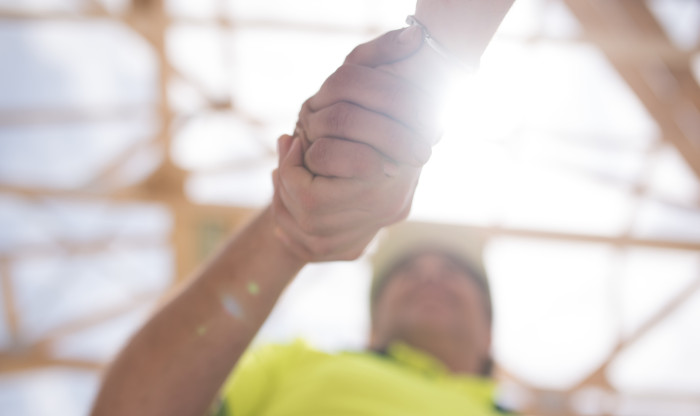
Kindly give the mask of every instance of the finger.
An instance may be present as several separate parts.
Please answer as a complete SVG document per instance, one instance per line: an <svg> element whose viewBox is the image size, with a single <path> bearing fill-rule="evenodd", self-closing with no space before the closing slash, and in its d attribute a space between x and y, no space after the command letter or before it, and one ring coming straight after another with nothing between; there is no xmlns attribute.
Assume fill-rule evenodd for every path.
<svg viewBox="0 0 700 416"><path fill-rule="evenodd" d="M279 137L277 142L278 158L278 166L280 165L289 152L289 150L291 147L293 138L286 134Z"/></svg>
<svg viewBox="0 0 700 416"><path fill-rule="evenodd" d="M293 200L283 187L280 187L277 197L279 202L285 209L286 215L289 215L289 221L293 222L303 233L313 236L328 236L341 233L346 233L360 226L371 226L381 227L387 219L381 218L366 207L349 207L348 204L343 204L341 208L333 212L329 212L321 214L311 212L301 209Z"/></svg>
<svg viewBox="0 0 700 416"><path fill-rule="evenodd" d="M280 185L289 197L285 204L288 208L297 210L296 216L300 216L302 211L318 215L343 208L336 202L343 198L350 198L365 190L358 181L345 179L333 179L321 176L316 176L304 166L304 151L302 145L302 139L294 138L287 156L279 166L279 179Z"/></svg>
<svg viewBox="0 0 700 416"><path fill-rule="evenodd" d="M289 149L284 157L280 160L279 166L282 182L295 182L302 186L310 186L313 176L304 166L304 151L302 143L303 139L295 137L290 140Z"/></svg>
<svg viewBox="0 0 700 416"><path fill-rule="evenodd" d="M374 148L392 161L418 166L425 164L430 157L432 150L428 141L417 134L412 130L388 117L347 102L339 102L312 113L308 107L303 108L300 117L311 143L323 137L334 137L364 143Z"/></svg>
<svg viewBox="0 0 700 416"><path fill-rule="evenodd" d="M299 243L294 241L293 236L288 229L290 225L290 215L287 209L281 200L279 192L274 193L271 207L273 216L275 220L275 227L274 232L277 238L291 251L298 257L308 262L312 260L310 252ZM276 184L274 189L279 189L277 184L279 184L279 176L277 170L273 176L273 180Z"/></svg>
<svg viewBox="0 0 700 416"><path fill-rule="evenodd" d="M414 187L420 168L411 167L406 165L400 166L395 176L377 174L371 180L365 181L353 179L335 178L314 175L303 166L303 153L300 144L301 140L295 138L288 154L279 167L279 192L284 198L284 204L294 217L305 223L313 223L313 217L333 214L354 209L374 213L380 218L394 215L396 208L403 208L405 194L408 186Z"/></svg>
<svg viewBox="0 0 700 416"><path fill-rule="evenodd" d="M318 93L311 98L308 102L309 109L314 112L333 104L345 101L385 115L404 125L431 140L435 140L439 133L438 116L438 104L435 98L420 88L410 83L383 71L356 65L343 65L325 81Z"/></svg>
<svg viewBox="0 0 700 416"><path fill-rule="evenodd" d="M392 63L407 58L420 49L422 43L423 35L422 30L416 26L412 26L407 28L390 31L369 42L357 46L346 58L345 62L357 65L375 67Z"/></svg>
<svg viewBox="0 0 700 416"><path fill-rule="evenodd" d="M330 138L319 138L313 142L305 154L305 164L311 172L317 175L329 177L368 180L379 175L384 175L384 157L374 149L366 144L342 139Z"/></svg>
<svg viewBox="0 0 700 416"><path fill-rule="evenodd" d="M363 242L368 243L380 227L374 224L365 223L359 227L354 227L344 231L322 235L314 235L303 231L278 198L273 201L276 220L284 239L290 248L303 258L313 261L334 260L341 260L360 254L364 247L355 247Z"/></svg>
<svg viewBox="0 0 700 416"><path fill-rule="evenodd" d="M282 201L292 216L304 231L311 234L325 234L328 230L337 231L344 229L346 224L352 227L358 224L375 223L381 226L393 221L400 216L412 198L421 169L405 166L396 169L398 173L394 178L383 175L368 181L316 177L315 181L323 179L329 182L329 186L321 193L316 189L293 189L289 191L289 186L282 184L278 190Z"/></svg>

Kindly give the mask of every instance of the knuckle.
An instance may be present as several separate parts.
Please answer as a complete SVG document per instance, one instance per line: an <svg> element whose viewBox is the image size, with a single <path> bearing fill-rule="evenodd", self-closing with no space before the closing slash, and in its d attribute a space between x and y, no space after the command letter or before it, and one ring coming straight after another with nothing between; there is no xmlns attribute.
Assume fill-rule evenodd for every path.
<svg viewBox="0 0 700 416"><path fill-rule="evenodd" d="M347 103L336 103L329 107L325 119L325 124L329 133L337 135L342 134L347 130L347 126L350 120L351 108Z"/></svg>
<svg viewBox="0 0 700 416"><path fill-rule="evenodd" d="M328 77L324 83L325 89L332 89L338 85L341 84L343 80L347 78L347 65L344 64L339 67Z"/></svg>
<svg viewBox="0 0 700 416"><path fill-rule="evenodd" d="M355 47L354 47L352 51L346 56L344 63L348 63L357 61L362 54L363 48L364 45L359 45Z"/></svg>
<svg viewBox="0 0 700 416"><path fill-rule="evenodd" d="M322 174L323 172L324 163L329 157L329 150L326 143L325 139L318 139L310 146L305 155L305 161L307 165L310 170L317 174Z"/></svg>
<svg viewBox="0 0 700 416"><path fill-rule="evenodd" d="M311 108L311 100L313 97L308 99L303 103L298 115L298 118L296 126L296 130L301 130L301 132L308 130L309 126L309 118L313 112Z"/></svg>
<svg viewBox="0 0 700 416"><path fill-rule="evenodd" d="M332 92L336 91L342 88L350 82L351 76L351 65L342 65L328 78L324 84L324 87L327 91Z"/></svg>
<svg viewBox="0 0 700 416"><path fill-rule="evenodd" d="M347 83L354 79L356 75L357 70L357 66L353 64L344 64L337 68L334 74L335 78L339 81L343 83Z"/></svg>
<svg viewBox="0 0 700 416"><path fill-rule="evenodd" d="M311 108L311 101L313 97L309 97L311 98L306 99L302 105L301 107L298 115L299 119L303 119L304 118L312 111Z"/></svg>

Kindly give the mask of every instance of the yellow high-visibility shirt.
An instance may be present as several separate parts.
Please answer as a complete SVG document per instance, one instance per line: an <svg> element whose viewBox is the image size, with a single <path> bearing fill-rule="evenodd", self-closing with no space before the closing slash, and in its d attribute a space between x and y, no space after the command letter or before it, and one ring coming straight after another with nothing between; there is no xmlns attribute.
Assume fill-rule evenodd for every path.
<svg viewBox="0 0 700 416"><path fill-rule="evenodd" d="M494 384L490 379L452 374L436 359L404 344L395 344L383 355L370 352L347 352L331 354L312 349L300 340L288 345L269 345L244 354L224 386L216 415L249 416L415 416L421 415L458 416L491 416L501 414L494 407Z"/></svg>

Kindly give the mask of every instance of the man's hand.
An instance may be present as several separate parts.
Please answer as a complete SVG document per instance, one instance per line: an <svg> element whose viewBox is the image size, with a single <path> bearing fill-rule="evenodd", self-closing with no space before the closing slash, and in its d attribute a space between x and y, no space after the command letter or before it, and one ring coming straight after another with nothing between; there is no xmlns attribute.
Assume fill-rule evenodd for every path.
<svg viewBox="0 0 700 416"><path fill-rule="evenodd" d="M273 208L278 235L295 254L306 261L350 260L358 257L380 228L405 218L408 214L421 169L430 156L431 146L439 136L435 98L411 82L381 69L411 56L419 49L422 42L422 33L414 28L390 32L373 41L358 47L348 56L345 62L302 107L295 137L283 136L279 139L279 167L273 174L275 189Z"/></svg>

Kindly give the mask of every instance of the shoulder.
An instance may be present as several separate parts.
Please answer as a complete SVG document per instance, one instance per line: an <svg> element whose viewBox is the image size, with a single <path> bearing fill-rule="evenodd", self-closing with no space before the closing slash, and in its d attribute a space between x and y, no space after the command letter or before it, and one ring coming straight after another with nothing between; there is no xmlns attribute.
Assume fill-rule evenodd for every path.
<svg viewBox="0 0 700 416"><path fill-rule="evenodd" d="M292 342L283 344L268 344L252 346L243 354L223 385L216 403L213 407L216 411L209 413L215 415L229 415L233 413L240 415L255 415L275 393L281 379L298 367L323 358L326 354L311 347L304 341L299 339Z"/></svg>
<svg viewBox="0 0 700 416"><path fill-rule="evenodd" d="M249 385L254 383L271 385L283 375L289 372L298 366L321 359L328 355L313 348L303 340L297 339L290 343L278 344L266 344L250 347L239 360L224 385L224 392L236 389L240 389L242 384Z"/></svg>

